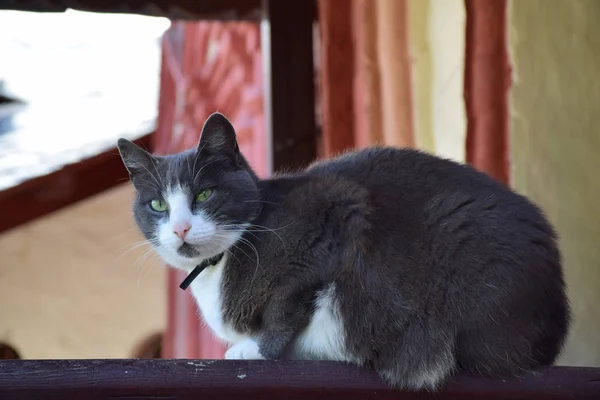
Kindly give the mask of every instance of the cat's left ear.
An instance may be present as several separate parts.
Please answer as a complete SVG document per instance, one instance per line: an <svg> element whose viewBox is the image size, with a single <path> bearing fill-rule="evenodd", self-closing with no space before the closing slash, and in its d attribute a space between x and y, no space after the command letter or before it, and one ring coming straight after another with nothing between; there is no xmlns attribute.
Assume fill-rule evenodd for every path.
<svg viewBox="0 0 600 400"><path fill-rule="evenodd" d="M151 168L153 168L157 160L151 154L134 143L124 138L120 138L117 143L117 147L123 162L131 178L141 173L150 173Z"/></svg>
<svg viewBox="0 0 600 400"><path fill-rule="evenodd" d="M239 156L239 150L236 138L235 129L229 120L221 113L215 112L208 117L203 126L200 139L197 150L198 152L207 151L213 153L225 153L236 158L236 160Z"/></svg>

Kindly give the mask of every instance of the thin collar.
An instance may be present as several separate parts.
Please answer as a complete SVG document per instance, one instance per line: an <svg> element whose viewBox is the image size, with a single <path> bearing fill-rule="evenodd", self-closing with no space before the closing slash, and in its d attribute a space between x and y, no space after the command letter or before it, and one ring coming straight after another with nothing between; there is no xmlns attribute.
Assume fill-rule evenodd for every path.
<svg viewBox="0 0 600 400"><path fill-rule="evenodd" d="M210 258L206 259L193 269L191 273L185 278L179 286L182 290L186 290L196 277L205 269L210 266L213 266L220 262L224 255L224 253L220 253Z"/></svg>

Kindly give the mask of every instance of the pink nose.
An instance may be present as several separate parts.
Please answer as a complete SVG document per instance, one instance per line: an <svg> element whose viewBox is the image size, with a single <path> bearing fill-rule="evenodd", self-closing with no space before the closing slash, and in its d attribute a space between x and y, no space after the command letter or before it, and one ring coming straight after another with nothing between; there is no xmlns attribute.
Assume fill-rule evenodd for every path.
<svg viewBox="0 0 600 400"><path fill-rule="evenodd" d="M191 227L191 225L187 222L183 223L178 223L174 225L173 226L173 233L181 239L184 239L186 236Z"/></svg>

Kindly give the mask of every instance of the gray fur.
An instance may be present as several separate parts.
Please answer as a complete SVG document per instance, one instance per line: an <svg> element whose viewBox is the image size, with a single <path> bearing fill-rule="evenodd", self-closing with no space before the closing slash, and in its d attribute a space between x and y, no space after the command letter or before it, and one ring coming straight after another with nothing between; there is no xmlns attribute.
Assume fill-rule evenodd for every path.
<svg viewBox="0 0 600 400"><path fill-rule="evenodd" d="M238 150L233 128L221 114L213 114L205 125L198 149L164 157L151 157L130 142L120 139L119 148L137 191L133 215L145 236L152 240L158 217L146 204L162 192L166 183L177 182L191 191L208 185L215 190L214 198L202 207L222 224L250 224L237 244L229 249L222 290L224 319L239 331L257 336L260 352L266 359L284 358L288 346L311 319L317 294L334 287L344 325L347 350L359 364L376 370L393 385L410 389L436 388L458 370L489 376L510 375L554 363L568 330L570 315L555 232L539 209L528 200L472 168L410 149L378 147L348 153L333 159L316 163L304 170L259 180Z"/></svg>

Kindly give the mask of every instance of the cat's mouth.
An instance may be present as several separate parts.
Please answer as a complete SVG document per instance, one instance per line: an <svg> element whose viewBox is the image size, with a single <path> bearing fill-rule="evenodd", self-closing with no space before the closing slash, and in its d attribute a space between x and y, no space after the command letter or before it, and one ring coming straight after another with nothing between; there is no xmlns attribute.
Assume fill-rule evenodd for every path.
<svg viewBox="0 0 600 400"><path fill-rule="evenodd" d="M177 250L177 252L181 255L185 257L192 258L198 257L200 254L198 250L197 250L189 244L187 243L183 243Z"/></svg>

